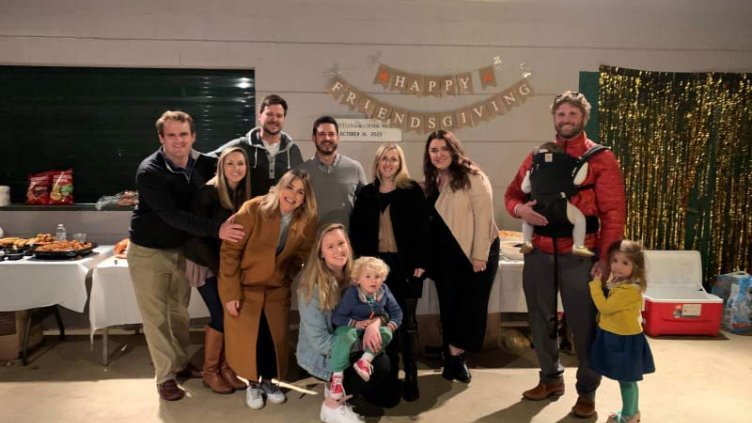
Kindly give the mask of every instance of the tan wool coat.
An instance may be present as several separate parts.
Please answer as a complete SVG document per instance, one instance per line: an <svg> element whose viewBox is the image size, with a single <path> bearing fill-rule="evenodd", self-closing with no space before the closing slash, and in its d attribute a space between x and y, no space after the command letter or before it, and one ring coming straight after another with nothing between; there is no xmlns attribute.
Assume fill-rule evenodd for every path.
<svg viewBox="0 0 752 423"><path fill-rule="evenodd" d="M235 221L243 226L245 234L243 240L237 243L223 242L220 252L219 291L223 305L232 300L240 300L240 314L237 318L229 316L225 308L224 318L226 359L232 368L240 375L251 380L258 380L256 351L261 313L265 314L274 343L279 380L285 377L288 365L289 312L291 303L291 287L293 275L285 269L293 262L302 263L309 252L315 239L316 218L306 221L296 217L291 221L284 249L276 256L281 224L281 214L277 211L269 217L259 210L263 197L257 197L246 202L237 213Z"/></svg>

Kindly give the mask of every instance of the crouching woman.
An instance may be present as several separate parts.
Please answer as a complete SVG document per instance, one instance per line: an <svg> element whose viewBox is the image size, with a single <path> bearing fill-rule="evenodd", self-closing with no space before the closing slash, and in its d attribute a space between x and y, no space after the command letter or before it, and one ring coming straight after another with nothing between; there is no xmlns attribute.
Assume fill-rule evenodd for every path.
<svg viewBox="0 0 752 423"><path fill-rule="evenodd" d="M300 325L296 356L299 366L315 377L328 382L332 376L330 357L335 338L335 330L331 320L333 310L339 302L343 291L350 285L349 277L353 260L350 243L343 225L334 223L326 226L319 233L304 269L299 275L298 304L300 316ZM347 394L361 394L368 402L385 403L390 394L386 388L390 370L389 359L383 354L379 354L372 360L373 371L368 382L364 381L350 366L344 373L343 385ZM321 407L320 418L325 423L360 422L364 421L342 400L335 400L330 397L326 386L324 402ZM366 327L363 339L364 346L372 351L377 352L382 350L380 328L383 323L380 318L376 318ZM356 360L361 354L353 354L350 360Z"/></svg>

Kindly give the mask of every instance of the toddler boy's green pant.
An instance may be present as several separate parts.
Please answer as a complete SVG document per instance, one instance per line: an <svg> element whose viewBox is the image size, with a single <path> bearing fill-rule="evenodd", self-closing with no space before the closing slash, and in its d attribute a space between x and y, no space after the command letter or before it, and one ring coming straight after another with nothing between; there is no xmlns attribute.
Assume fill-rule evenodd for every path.
<svg viewBox="0 0 752 423"><path fill-rule="evenodd" d="M337 372L344 371L350 364L350 355L353 345L363 337L364 331L365 330L347 326L340 326L335 331L335 340L332 349L330 363L332 371ZM392 333L389 328L382 326L380 332L382 343L381 348L382 352L392 340ZM367 352L373 353L373 351L366 349Z"/></svg>

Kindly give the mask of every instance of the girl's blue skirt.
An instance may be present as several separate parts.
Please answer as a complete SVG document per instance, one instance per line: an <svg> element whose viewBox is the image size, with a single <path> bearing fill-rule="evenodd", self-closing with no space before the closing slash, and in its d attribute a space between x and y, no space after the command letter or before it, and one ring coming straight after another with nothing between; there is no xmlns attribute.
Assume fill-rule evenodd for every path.
<svg viewBox="0 0 752 423"><path fill-rule="evenodd" d="M641 333L634 335L619 335L597 328L596 336L591 348L590 357L590 368L611 379L622 381L639 381L643 379L643 375L655 372L653 357L645 335Z"/></svg>

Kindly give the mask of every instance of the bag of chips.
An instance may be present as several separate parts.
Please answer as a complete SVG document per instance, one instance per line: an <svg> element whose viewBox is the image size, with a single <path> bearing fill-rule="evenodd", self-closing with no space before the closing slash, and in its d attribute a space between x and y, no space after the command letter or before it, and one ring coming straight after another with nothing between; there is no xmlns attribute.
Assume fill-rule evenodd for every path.
<svg viewBox="0 0 752 423"><path fill-rule="evenodd" d="M68 169L66 170L56 170L50 171L50 185L51 183L49 198L49 204L54 204L58 205L63 204L74 204L73 189L74 188L73 181L73 169Z"/></svg>
<svg viewBox="0 0 752 423"><path fill-rule="evenodd" d="M43 205L50 204L50 171L46 171L28 175L28 179L29 183L27 191L27 196L26 203L28 204Z"/></svg>

